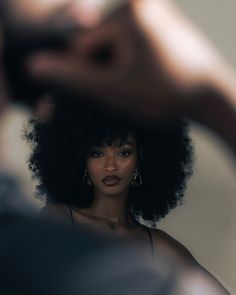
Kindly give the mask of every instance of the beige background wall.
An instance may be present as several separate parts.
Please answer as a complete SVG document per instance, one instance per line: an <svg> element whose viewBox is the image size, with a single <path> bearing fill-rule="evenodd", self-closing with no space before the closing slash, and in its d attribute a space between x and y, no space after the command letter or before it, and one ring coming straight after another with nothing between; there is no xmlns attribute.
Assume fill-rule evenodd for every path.
<svg viewBox="0 0 236 295"><path fill-rule="evenodd" d="M191 181L186 195L185 204L173 212L161 223L161 227L170 233L179 240L183 242L192 252L199 261L202 264L222 280L227 287L231 289L232 294L236 294L236 180L236 164L220 141L214 136L201 129L197 126L193 126L192 130L196 151L196 164L195 173ZM230 62L236 65L236 0L175 0L187 13L204 31L224 54Z"/></svg>
<svg viewBox="0 0 236 295"><path fill-rule="evenodd" d="M195 173L190 183L186 196L184 205L171 213L160 225L164 229L185 245L201 263L223 281L226 286L231 289L232 294L236 294L236 281L235 277L236 269L236 255L235 255L236 243L236 162L234 162L221 143L217 138L198 127L194 125L192 131L196 149L196 164ZM207 34L224 53L231 62L236 66L236 36L235 32L236 0L179 0L176 1ZM15 170L15 175L19 174L23 184L27 184L30 180L29 173L20 171L23 164L26 168L25 160L27 153L25 145L20 138L22 125L27 115L23 110L17 113L12 110L6 116L3 120L0 125L3 131L0 137L0 158L2 166L7 161L10 170ZM33 183L31 186L27 186L28 195L32 200ZM2 149L4 141L6 149ZM4 120L6 124L2 124Z"/></svg>

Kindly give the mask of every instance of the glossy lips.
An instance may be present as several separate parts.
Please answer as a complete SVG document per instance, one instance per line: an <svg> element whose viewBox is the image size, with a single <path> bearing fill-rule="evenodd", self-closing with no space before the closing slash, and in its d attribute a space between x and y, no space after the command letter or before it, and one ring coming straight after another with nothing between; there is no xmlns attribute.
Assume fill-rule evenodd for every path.
<svg viewBox="0 0 236 295"><path fill-rule="evenodd" d="M117 176L113 175L108 175L110 176L107 176L102 180L105 185L108 186L114 186L118 184L120 182L121 178Z"/></svg>

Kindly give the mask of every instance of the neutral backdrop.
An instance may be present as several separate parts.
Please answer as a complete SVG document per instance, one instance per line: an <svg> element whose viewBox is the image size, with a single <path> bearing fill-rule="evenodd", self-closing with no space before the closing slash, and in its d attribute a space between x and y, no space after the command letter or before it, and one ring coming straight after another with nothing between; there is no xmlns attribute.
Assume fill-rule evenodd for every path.
<svg viewBox="0 0 236 295"><path fill-rule="evenodd" d="M194 175L190 181L184 204L175 210L158 225L184 244L193 254L197 260L219 278L232 293L236 295L236 257L235 253L236 243L236 162L221 141L213 134L204 130L200 126L192 125L192 132L196 153L196 163ZM176 1L210 38L225 55L232 64L236 67L236 36L235 32L236 0L178 0ZM21 138L23 124L28 116L25 110L19 110L11 109L0 123L0 159L1 165L5 165L13 173L20 178L22 186L26 187L29 199L40 207L42 205L33 198L34 185L27 170L26 161L28 150Z"/></svg>
<svg viewBox="0 0 236 295"><path fill-rule="evenodd" d="M186 195L185 202L183 206L173 211L160 225L160 226L179 240L190 249L199 262L212 272L231 290L232 294L236 294L236 180L236 161L218 138L214 135L206 131L202 130L200 126L193 125L192 130L196 153L196 164L194 176L192 178ZM231 63L236 67L236 35L235 31L236 23L236 0L175 0L190 17L207 35L224 54ZM231 127L236 129L236 126Z"/></svg>

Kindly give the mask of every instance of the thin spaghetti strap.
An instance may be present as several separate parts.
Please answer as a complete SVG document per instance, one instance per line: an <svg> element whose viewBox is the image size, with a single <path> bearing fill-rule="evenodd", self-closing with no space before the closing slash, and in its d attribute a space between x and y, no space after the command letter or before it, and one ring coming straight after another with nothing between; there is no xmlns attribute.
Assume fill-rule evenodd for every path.
<svg viewBox="0 0 236 295"><path fill-rule="evenodd" d="M150 241L151 247L152 256L154 256L154 248L152 234L150 229L146 227L145 227L147 231Z"/></svg>
<svg viewBox="0 0 236 295"><path fill-rule="evenodd" d="M154 246L153 241L152 234L150 229L144 225L139 223L135 218L132 218L132 220L134 224L142 227L147 232L150 242L151 250L152 258L154 255Z"/></svg>
<svg viewBox="0 0 236 295"><path fill-rule="evenodd" d="M72 209L70 205L67 205L67 206L69 210L70 218L72 227L74 227L74 219Z"/></svg>

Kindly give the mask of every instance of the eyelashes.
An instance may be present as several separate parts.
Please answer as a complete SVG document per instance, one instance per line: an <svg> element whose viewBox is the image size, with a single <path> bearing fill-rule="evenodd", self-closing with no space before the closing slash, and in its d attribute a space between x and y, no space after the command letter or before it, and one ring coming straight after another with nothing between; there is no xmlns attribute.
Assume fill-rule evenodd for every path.
<svg viewBox="0 0 236 295"><path fill-rule="evenodd" d="M118 154L122 157L126 157L130 156L133 152L132 150L122 150L124 151L120 151Z"/></svg>
<svg viewBox="0 0 236 295"><path fill-rule="evenodd" d="M101 151L92 151L89 155L90 157L95 158L100 158L105 154Z"/></svg>
<svg viewBox="0 0 236 295"><path fill-rule="evenodd" d="M101 157L105 156L105 152L102 150L93 150L89 153L89 157L94 158L103 158ZM129 149L123 149L125 150L121 150L116 153L119 157L125 158L130 156L133 152L133 150Z"/></svg>

